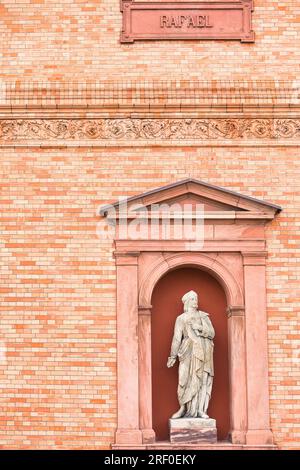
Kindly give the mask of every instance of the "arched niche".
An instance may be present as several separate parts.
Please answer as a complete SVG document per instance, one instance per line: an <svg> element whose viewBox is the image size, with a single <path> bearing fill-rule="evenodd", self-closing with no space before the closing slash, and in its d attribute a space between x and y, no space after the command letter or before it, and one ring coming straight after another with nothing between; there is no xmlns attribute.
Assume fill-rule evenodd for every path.
<svg viewBox="0 0 300 470"><path fill-rule="evenodd" d="M214 347L214 367L215 375L209 409L209 416L217 420L218 440L222 441L228 439L230 431L230 411L228 333L227 304L225 292L218 280L206 271L195 267L183 266L167 272L156 284L152 294L151 335L152 383L152 417L153 427L157 441L164 441L169 440L168 419L179 407L177 397L178 371L178 363L172 368L166 370L166 362L170 349L176 317L184 311L181 299L184 294L190 290L197 292L199 301L199 309L208 312L215 330Z"/></svg>
<svg viewBox="0 0 300 470"><path fill-rule="evenodd" d="M113 218L116 226L115 248L117 301L117 361L118 421L114 448L156 448L152 419L151 319L152 311L152 294L157 284L166 275L174 270L184 268L199 269L213 277L223 288L227 303L228 362L230 415L230 438L233 446L272 446L273 442L269 416L269 401L265 269L267 253L264 226L282 209L278 206L193 179L188 179L130 198L126 201L127 211L124 216L124 202L105 207L100 213L108 218ZM202 244L196 249L192 248L189 239L165 239L160 236L144 239L132 239L124 237L124 226L119 230L120 220L140 220L136 207L142 204L145 209L142 219L146 229L151 217L151 204L167 203L168 201L203 205L203 221ZM197 216L191 219L191 225L197 220ZM158 226L163 222L159 217Z"/></svg>
<svg viewBox="0 0 300 470"><path fill-rule="evenodd" d="M184 253L177 253L165 254L161 257L157 257L145 270L140 284L139 297L139 306L151 305L151 299L153 290L159 279L172 269L176 269L183 266L190 266L204 270L217 279L223 287L226 295L228 306L244 306L243 292L241 284L241 279L236 278L226 264L226 259L219 254L195 252L186 252Z"/></svg>

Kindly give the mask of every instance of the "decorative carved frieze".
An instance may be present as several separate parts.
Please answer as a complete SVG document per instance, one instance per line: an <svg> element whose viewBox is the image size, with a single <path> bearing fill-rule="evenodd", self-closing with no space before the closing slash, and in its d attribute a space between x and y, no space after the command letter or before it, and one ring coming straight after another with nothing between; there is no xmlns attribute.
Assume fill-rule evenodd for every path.
<svg viewBox="0 0 300 470"><path fill-rule="evenodd" d="M164 140L168 141L177 140L230 140L235 139L240 140L287 139L300 139L300 119L292 118L285 119L271 118L210 118L206 119L192 118L121 118L111 119L107 118L93 119L52 119L0 119L0 142L16 142L41 140L46 141L64 140L69 141L91 140L99 141L120 140L139 141Z"/></svg>

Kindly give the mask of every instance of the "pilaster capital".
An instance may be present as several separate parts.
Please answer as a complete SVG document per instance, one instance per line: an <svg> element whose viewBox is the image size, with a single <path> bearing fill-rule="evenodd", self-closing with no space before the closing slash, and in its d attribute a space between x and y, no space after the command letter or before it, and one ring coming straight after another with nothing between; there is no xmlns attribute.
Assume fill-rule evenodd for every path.
<svg viewBox="0 0 300 470"><path fill-rule="evenodd" d="M265 251L258 251L254 252L242 252L243 261L243 265L246 266L257 266L264 265L266 264L267 252Z"/></svg>
<svg viewBox="0 0 300 470"><path fill-rule="evenodd" d="M138 264L138 259L140 252L136 251L126 252L114 251L114 256L116 260L116 265L119 266L123 265L130 266L137 266Z"/></svg>

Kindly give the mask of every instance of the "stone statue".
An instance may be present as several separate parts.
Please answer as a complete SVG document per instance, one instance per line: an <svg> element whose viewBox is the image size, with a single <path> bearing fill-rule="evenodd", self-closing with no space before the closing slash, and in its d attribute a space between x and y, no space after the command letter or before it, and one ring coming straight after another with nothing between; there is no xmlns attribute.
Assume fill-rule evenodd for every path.
<svg viewBox="0 0 300 470"><path fill-rule="evenodd" d="M179 418L203 418L208 419L207 411L211 393L214 373L213 362L213 339L215 334L214 329L207 313L198 310L198 296L194 291L190 291L183 296L184 312L177 317L175 325L170 357L168 358L167 367L172 367L176 361L177 356L179 361L178 400L181 408L172 416L172 419Z"/></svg>

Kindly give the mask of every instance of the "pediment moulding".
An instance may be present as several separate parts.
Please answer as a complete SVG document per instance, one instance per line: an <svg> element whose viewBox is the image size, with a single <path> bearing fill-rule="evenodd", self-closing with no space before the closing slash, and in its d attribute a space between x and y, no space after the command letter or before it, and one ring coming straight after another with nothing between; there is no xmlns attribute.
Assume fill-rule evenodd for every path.
<svg viewBox="0 0 300 470"><path fill-rule="evenodd" d="M190 207L191 211L188 215L192 218L198 218L195 209L197 203L203 207L203 213L198 216L206 219L219 220L240 220L251 219L255 221L271 220L281 210L280 206L252 197L205 182L192 178L188 178L146 192L108 205L101 208L100 214L108 218L113 217L119 220L123 218L134 219L134 218L149 219L155 216L161 219L170 206L174 208L171 214L172 218L182 217L181 207ZM150 209L159 206L162 208L157 213L151 214Z"/></svg>
<svg viewBox="0 0 300 470"><path fill-rule="evenodd" d="M209 183L191 178L170 184L102 207L98 214L109 220L109 225L115 225L114 239L117 264L136 264L137 260L133 258L132 253L137 257L144 252L152 253L161 252L204 251L208 253L221 252L233 253L238 252L243 253L245 265L252 265L265 264L265 255L266 245L264 225L271 220L282 210L280 206L235 192Z"/></svg>

